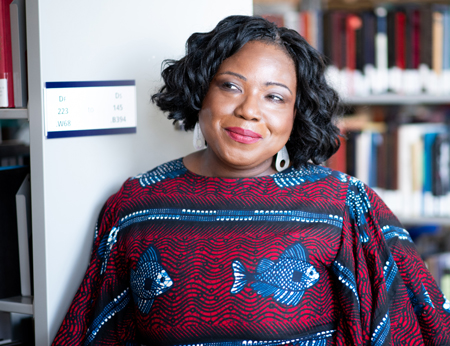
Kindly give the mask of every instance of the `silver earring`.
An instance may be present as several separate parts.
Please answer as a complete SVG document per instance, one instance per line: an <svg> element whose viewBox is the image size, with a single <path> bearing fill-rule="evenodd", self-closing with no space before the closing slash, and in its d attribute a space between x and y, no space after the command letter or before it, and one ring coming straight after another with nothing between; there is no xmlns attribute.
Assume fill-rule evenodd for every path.
<svg viewBox="0 0 450 346"><path fill-rule="evenodd" d="M199 123L197 122L195 125L194 130L193 141L193 145L196 150L201 150L206 148L205 139L201 130Z"/></svg>
<svg viewBox="0 0 450 346"><path fill-rule="evenodd" d="M280 172L284 170L288 167L289 167L290 161L288 152L285 146L277 153L275 163L275 167L278 172Z"/></svg>

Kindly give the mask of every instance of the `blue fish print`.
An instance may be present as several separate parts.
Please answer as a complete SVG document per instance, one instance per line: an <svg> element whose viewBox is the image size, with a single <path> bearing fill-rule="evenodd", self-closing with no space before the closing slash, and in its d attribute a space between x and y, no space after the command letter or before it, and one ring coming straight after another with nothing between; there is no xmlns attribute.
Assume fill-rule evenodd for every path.
<svg viewBox="0 0 450 346"><path fill-rule="evenodd" d="M148 314L155 298L169 290L172 286L173 282L166 271L161 265L160 257L156 249L151 245L141 256L136 266L136 270L131 269L130 278L130 284L134 300L141 312L145 314Z"/></svg>
<svg viewBox="0 0 450 346"><path fill-rule="evenodd" d="M251 273L246 270L241 262L235 260L232 265L234 276L234 283L231 289L231 293L236 294L240 292L248 282L251 282L250 286L261 296L266 297L272 294L274 299L282 304L295 306L298 305L306 289L312 287L319 279L319 274L313 266L307 262L307 257L304 248L299 242L286 249L284 253L280 255L279 260L275 262L265 258L260 261L256 269L256 273Z"/></svg>

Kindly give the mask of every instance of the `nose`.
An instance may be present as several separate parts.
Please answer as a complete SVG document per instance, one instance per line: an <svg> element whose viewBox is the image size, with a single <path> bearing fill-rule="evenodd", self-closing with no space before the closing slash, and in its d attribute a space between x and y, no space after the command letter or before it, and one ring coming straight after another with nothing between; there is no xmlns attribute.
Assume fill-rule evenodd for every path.
<svg viewBox="0 0 450 346"><path fill-rule="evenodd" d="M261 118L261 110L258 98L256 95L244 95L241 101L235 110L235 115L246 120L251 121L259 121Z"/></svg>

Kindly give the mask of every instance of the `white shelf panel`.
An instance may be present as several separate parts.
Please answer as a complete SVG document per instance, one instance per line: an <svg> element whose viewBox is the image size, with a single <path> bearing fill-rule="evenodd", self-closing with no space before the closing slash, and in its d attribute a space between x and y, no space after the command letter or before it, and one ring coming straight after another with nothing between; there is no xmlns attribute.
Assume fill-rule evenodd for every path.
<svg viewBox="0 0 450 346"><path fill-rule="evenodd" d="M15 297L0 299L0 312L9 312L25 314L33 315L33 296L17 296Z"/></svg>
<svg viewBox="0 0 450 346"><path fill-rule="evenodd" d="M27 108L0 108L0 119L28 119L28 112Z"/></svg>
<svg viewBox="0 0 450 346"><path fill-rule="evenodd" d="M381 95L372 95L364 97L342 97L343 103L350 105L403 105L426 104L432 105L435 104L450 104L450 95L446 95L436 96L423 94L415 95L408 95L386 94Z"/></svg>
<svg viewBox="0 0 450 346"><path fill-rule="evenodd" d="M405 225L435 225L446 226L450 226L450 218L440 217L403 217L399 216L399 220Z"/></svg>

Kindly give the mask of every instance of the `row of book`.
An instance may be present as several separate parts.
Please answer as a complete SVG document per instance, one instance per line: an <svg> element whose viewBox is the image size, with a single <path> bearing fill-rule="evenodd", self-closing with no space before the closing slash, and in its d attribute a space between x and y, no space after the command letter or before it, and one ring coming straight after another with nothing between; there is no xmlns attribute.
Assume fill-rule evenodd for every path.
<svg viewBox="0 0 450 346"><path fill-rule="evenodd" d="M410 4L380 6L371 11L349 12L340 10L330 11L315 10L298 12L290 11L278 15L269 14L264 16L278 25L288 27L298 31L309 42L327 57L328 66L327 75L331 83L344 96L366 96L372 94L383 94L388 92L407 95L425 93L435 95L443 95L450 94L450 5L410 3Z"/></svg>
<svg viewBox="0 0 450 346"><path fill-rule="evenodd" d="M26 39L25 6L25 0L0 0L0 107L16 107L18 108L27 106L27 80L26 57Z"/></svg>
<svg viewBox="0 0 450 346"><path fill-rule="evenodd" d="M376 190L381 197L396 215L406 218L425 217L450 217L450 131L447 125L440 123L415 123L389 127L382 124L371 124L358 131L344 131L346 138L341 141L341 148L327 163L330 167L357 177L365 183Z"/></svg>

